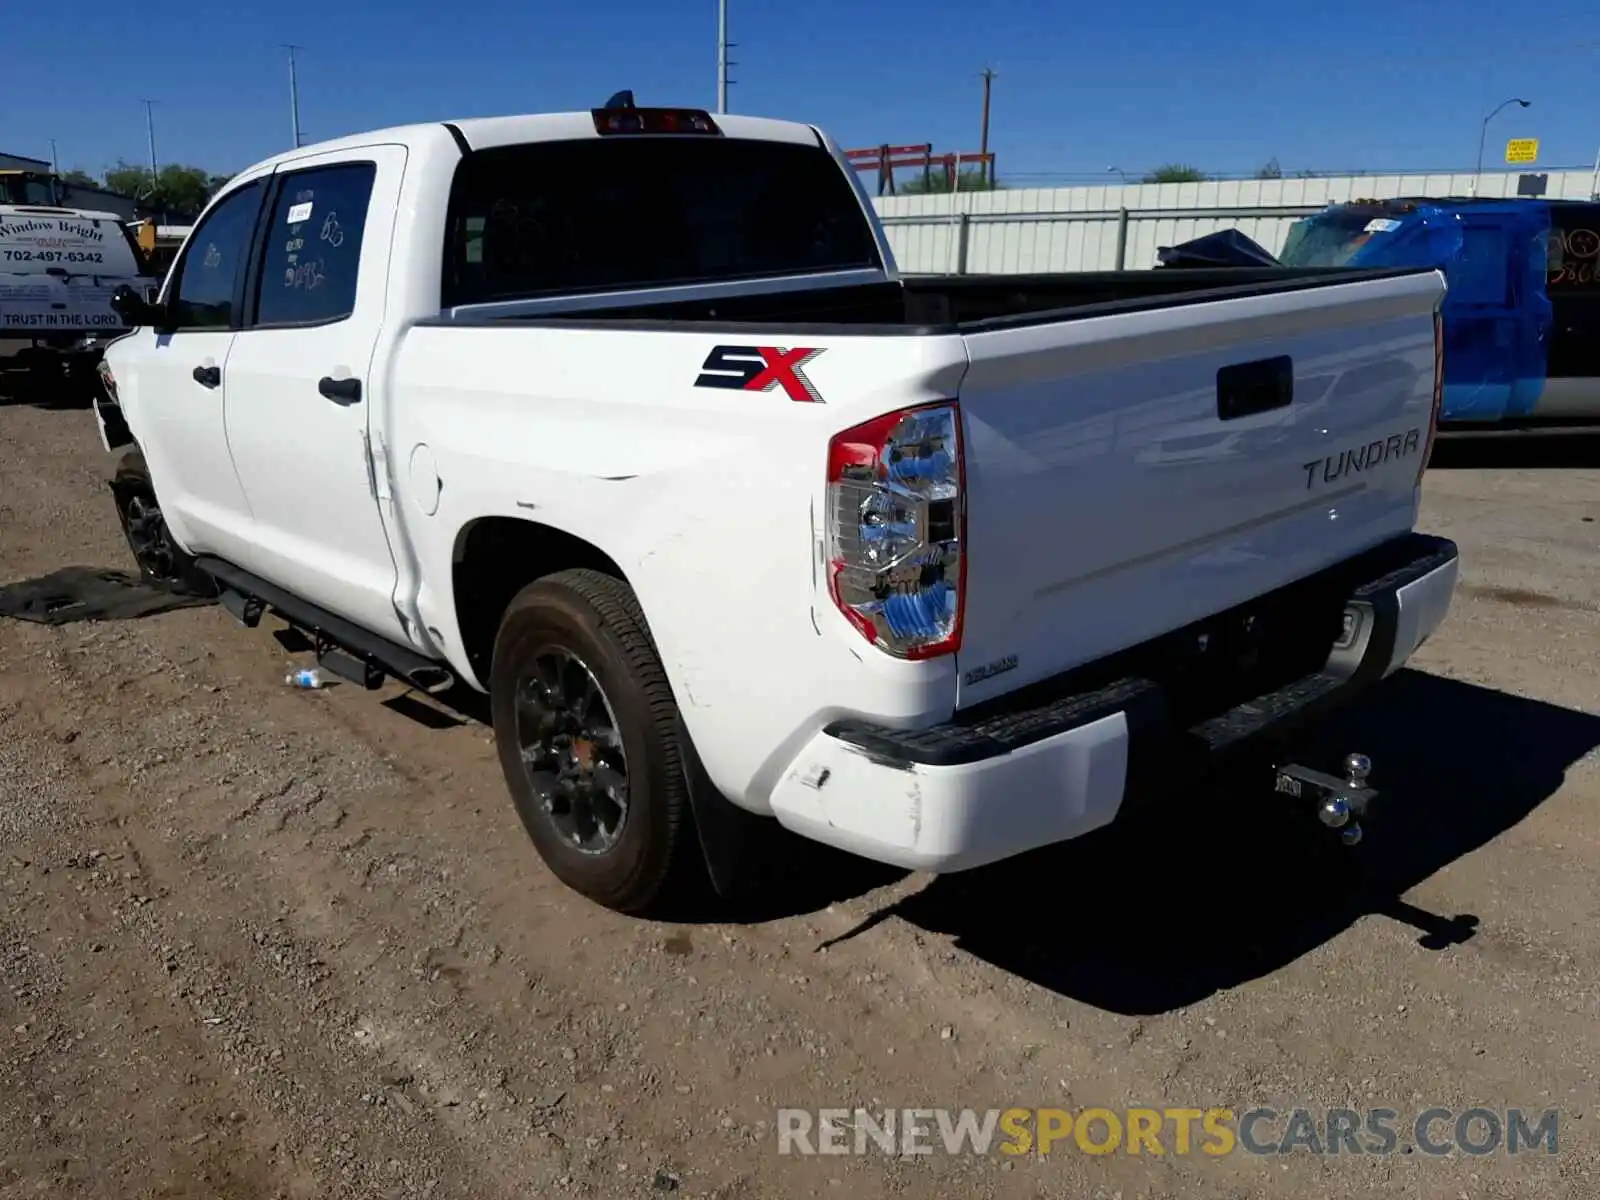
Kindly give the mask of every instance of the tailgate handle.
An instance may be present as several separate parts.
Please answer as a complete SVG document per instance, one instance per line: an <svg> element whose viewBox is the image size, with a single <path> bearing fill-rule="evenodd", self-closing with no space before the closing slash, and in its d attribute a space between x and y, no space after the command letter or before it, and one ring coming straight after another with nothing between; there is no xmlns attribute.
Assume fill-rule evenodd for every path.
<svg viewBox="0 0 1600 1200"><path fill-rule="evenodd" d="M1250 362L1233 364L1220 368L1217 373L1217 413L1220 420L1226 421L1286 407L1292 403L1294 376L1292 357L1285 355Z"/></svg>

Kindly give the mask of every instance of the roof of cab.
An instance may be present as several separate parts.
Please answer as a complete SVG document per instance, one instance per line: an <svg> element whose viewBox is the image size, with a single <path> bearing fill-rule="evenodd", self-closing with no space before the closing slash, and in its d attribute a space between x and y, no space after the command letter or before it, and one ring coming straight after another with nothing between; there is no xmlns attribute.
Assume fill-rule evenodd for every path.
<svg viewBox="0 0 1600 1200"><path fill-rule="evenodd" d="M48 216L90 220L103 220L121 223L125 220L121 215L109 212L44 205L24 205L0 204L0 216Z"/></svg>
<svg viewBox="0 0 1600 1200"><path fill-rule="evenodd" d="M239 173L253 175L310 156L383 144L417 145L452 136L448 128L455 127L473 150L519 143L599 138L591 111L470 118L391 127L306 145L259 162ZM803 123L725 114L712 114L712 118L725 136L751 140L776 141L810 145L821 145L816 129Z"/></svg>

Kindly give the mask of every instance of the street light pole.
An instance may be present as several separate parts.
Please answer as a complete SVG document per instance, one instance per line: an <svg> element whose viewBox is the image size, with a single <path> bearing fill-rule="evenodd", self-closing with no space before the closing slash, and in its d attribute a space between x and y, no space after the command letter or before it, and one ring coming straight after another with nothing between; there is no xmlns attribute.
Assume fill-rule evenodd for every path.
<svg viewBox="0 0 1600 1200"><path fill-rule="evenodd" d="M302 145L298 100L297 80L295 52L299 47L291 44L284 44L289 53L289 76L291 107L291 118L293 147L297 149Z"/></svg>
<svg viewBox="0 0 1600 1200"><path fill-rule="evenodd" d="M153 128L153 100L146 99L142 101L146 107L147 121L147 130L149 149L152 193L156 189L158 178L156 147Z"/></svg>
<svg viewBox="0 0 1600 1200"><path fill-rule="evenodd" d="M1481 184L1482 164L1488 123L1502 110L1512 104L1516 104L1524 108L1530 107L1531 102L1525 99L1513 97L1504 101L1483 118L1481 127L1476 170L1474 178L1472 195L1476 196Z"/></svg>
<svg viewBox="0 0 1600 1200"><path fill-rule="evenodd" d="M735 65L729 60L728 51L733 44L728 39L728 0L719 0L717 87L717 112L724 115L727 111L728 87L733 82L729 77L730 66Z"/></svg>

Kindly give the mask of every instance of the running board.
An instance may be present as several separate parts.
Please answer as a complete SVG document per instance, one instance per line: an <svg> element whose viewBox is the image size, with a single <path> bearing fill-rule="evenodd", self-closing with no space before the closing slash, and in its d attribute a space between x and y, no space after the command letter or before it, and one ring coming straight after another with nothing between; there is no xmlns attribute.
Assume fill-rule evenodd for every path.
<svg viewBox="0 0 1600 1200"><path fill-rule="evenodd" d="M196 560L197 568L214 579L221 590L220 601L223 607L248 628L257 626L267 607L312 639L319 663L335 674L369 689L380 687L386 675L423 691L434 695L452 688L456 681L452 671L443 664L372 633L262 579L214 557L202 556Z"/></svg>

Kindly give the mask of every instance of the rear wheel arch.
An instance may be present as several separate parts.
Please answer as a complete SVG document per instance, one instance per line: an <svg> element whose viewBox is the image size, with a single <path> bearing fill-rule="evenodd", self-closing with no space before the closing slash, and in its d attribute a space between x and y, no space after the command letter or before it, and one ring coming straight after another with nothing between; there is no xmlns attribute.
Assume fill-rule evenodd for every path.
<svg viewBox="0 0 1600 1200"><path fill-rule="evenodd" d="M593 543L552 525L516 517L490 515L469 521L457 533L452 552L452 590L459 641L469 666L478 679L487 682L499 625L513 599L524 587L538 579L566 570L587 569L627 582L626 574L613 558Z"/></svg>
<svg viewBox="0 0 1600 1200"><path fill-rule="evenodd" d="M499 625L489 682L495 739L505 779L522 822L543 860L564 883L593 900L622 912L639 913L669 905L693 891L690 781L684 768L677 706L634 592L620 577L590 568L569 568L542 576L517 591Z"/></svg>
<svg viewBox="0 0 1600 1200"><path fill-rule="evenodd" d="M573 587L594 604L601 623L633 647L627 656L633 683L644 689L658 746L674 743L670 763L662 762L653 776L655 794L671 805L671 831L658 849L673 862L669 871L663 859L653 860L663 873L652 872L601 901L631 911L651 894L664 901L689 881L677 873L683 865L677 832L680 819L690 824L714 890L728 896L758 887L769 862L788 862L794 854L789 835L771 819L736 807L716 790L678 713L666 669L657 656L646 613L619 563L594 543L552 526L516 517L492 516L471 521L458 532L453 549L453 585L457 631L467 663L493 699L495 647L515 601L546 589L534 583ZM496 728L503 768L514 797L518 795L505 718L504 712ZM533 829L525 793L519 807L532 835ZM569 884L598 899L599 892L569 878ZM502 662L502 675L513 664Z"/></svg>

